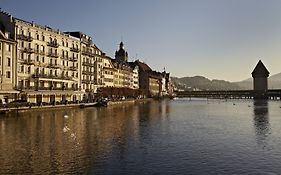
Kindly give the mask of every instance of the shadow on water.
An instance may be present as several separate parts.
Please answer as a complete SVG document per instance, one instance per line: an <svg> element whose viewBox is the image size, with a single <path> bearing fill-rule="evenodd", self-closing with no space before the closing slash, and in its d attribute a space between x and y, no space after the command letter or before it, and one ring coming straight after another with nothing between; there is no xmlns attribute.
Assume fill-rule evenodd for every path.
<svg viewBox="0 0 281 175"><path fill-rule="evenodd" d="M270 134L271 131L270 126L268 114L268 101L266 100L254 100L254 106L253 110L254 116L254 123L256 135L256 138L258 145L262 146L264 149L267 145L267 138Z"/></svg>

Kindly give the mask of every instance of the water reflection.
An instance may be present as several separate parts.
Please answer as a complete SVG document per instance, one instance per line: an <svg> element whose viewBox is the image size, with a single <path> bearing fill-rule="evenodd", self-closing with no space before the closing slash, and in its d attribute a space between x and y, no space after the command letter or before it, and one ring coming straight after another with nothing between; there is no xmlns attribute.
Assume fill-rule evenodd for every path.
<svg viewBox="0 0 281 175"><path fill-rule="evenodd" d="M20 113L14 116L5 117L0 119L0 174L16 174L20 173L27 174L31 174L84 173L103 173L107 168L103 161L112 160L109 161L117 164L131 147L140 143L142 133L152 134L147 131L140 129L144 123L150 123L156 120L160 120L169 114L169 103L165 101L162 103L156 102L144 103L136 105L128 105L100 108L61 110L54 110L35 112Z"/></svg>
<svg viewBox="0 0 281 175"><path fill-rule="evenodd" d="M266 100L254 100L254 123L256 135L257 143L264 148L267 146L267 138L270 134L271 131L270 126L268 114L268 101Z"/></svg>

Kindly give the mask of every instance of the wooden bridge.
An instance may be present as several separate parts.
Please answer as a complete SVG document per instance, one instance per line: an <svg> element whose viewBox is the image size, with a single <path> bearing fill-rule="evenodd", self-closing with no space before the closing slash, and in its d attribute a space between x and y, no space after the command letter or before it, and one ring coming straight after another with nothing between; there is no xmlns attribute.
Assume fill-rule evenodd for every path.
<svg viewBox="0 0 281 175"><path fill-rule="evenodd" d="M207 91L180 91L176 92L177 97L187 97L192 98L190 97L203 98L229 98L248 99L256 98L271 99L281 99L281 89L273 89L275 90L271 90L260 92L262 91L246 90L227 90Z"/></svg>

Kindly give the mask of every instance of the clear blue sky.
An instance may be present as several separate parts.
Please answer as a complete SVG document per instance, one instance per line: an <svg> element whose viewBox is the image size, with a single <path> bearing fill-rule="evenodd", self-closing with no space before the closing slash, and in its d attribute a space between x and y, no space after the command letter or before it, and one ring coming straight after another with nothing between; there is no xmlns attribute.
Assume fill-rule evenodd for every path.
<svg viewBox="0 0 281 175"><path fill-rule="evenodd" d="M160 71L165 67L174 76L180 77L185 76L203 75L211 79L222 79L232 81L242 80L248 78L259 59L262 59L272 75L281 72L281 0L275 0L43 0L0 0L0 7L14 16L22 19L57 28L63 31L75 31L79 30L92 36L97 46L112 57L122 37L131 61L137 58L149 64L153 68Z"/></svg>

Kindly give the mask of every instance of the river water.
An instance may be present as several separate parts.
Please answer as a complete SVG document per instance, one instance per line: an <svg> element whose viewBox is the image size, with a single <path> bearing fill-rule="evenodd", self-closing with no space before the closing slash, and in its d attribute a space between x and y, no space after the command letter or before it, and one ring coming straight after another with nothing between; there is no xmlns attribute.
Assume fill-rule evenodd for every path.
<svg viewBox="0 0 281 175"><path fill-rule="evenodd" d="M170 100L146 102L133 105L114 106L103 108L94 108L40 111L15 114L0 117L0 174L201 174L281 174L281 101L273 101L233 100L178 99Z"/></svg>

